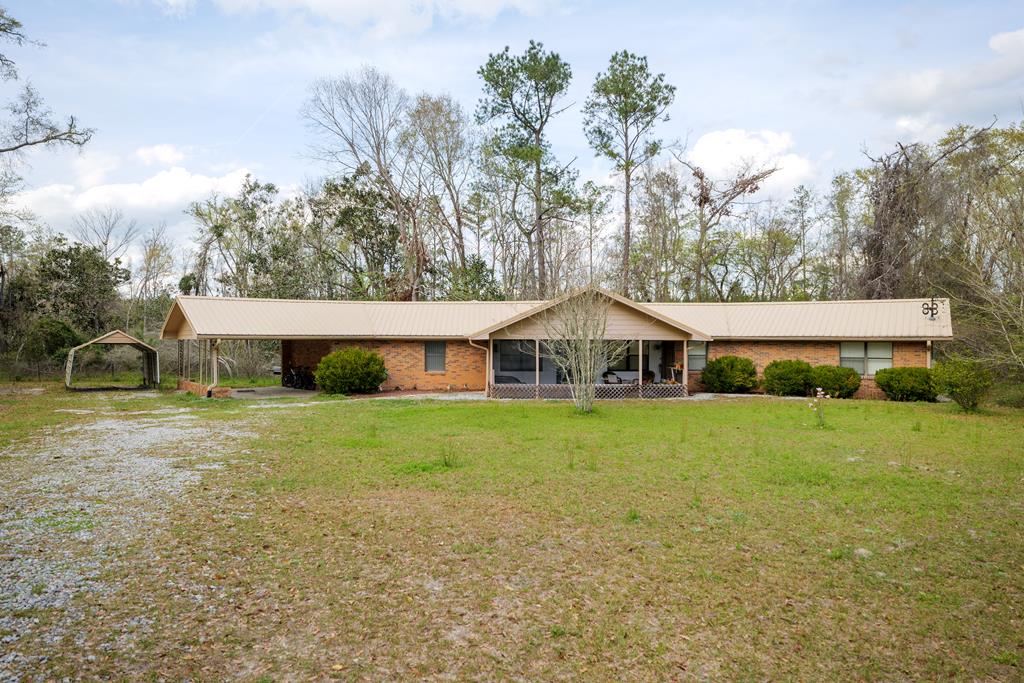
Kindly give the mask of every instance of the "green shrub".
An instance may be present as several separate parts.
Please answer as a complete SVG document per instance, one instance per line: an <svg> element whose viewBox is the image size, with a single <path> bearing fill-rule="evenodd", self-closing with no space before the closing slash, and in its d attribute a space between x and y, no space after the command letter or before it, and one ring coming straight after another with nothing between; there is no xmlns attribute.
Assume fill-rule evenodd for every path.
<svg viewBox="0 0 1024 683"><path fill-rule="evenodd" d="M961 357L957 357L937 364L932 372L935 388L956 402L964 411L972 412L977 409L981 401L992 387L994 379L991 372L978 361Z"/></svg>
<svg viewBox="0 0 1024 683"><path fill-rule="evenodd" d="M708 391L719 393L746 393L757 387L756 367L751 359L737 356L724 356L708 361L702 373L702 382Z"/></svg>
<svg viewBox="0 0 1024 683"><path fill-rule="evenodd" d="M875 375L875 381L878 386L885 394L888 399L896 401L935 401L937 393L935 389L930 370L926 368L910 367L880 369Z"/></svg>
<svg viewBox="0 0 1024 683"><path fill-rule="evenodd" d="M814 386L812 382L812 368L810 364L801 360L777 360L771 362L765 367L763 385L766 392L781 396L808 396Z"/></svg>
<svg viewBox="0 0 1024 683"><path fill-rule="evenodd" d="M834 398L851 398L859 388L861 383L861 378L858 372L852 368L827 365L822 365L813 367L812 374L812 387L822 389L825 393Z"/></svg>
<svg viewBox="0 0 1024 683"><path fill-rule="evenodd" d="M61 320L49 317L42 317L35 321L28 331L25 340L25 353L30 360L38 362L47 360L64 361L70 349L83 343L82 337L67 324Z"/></svg>
<svg viewBox="0 0 1024 683"><path fill-rule="evenodd" d="M356 347L349 347L329 354L320 361L314 373L315 381L321 391L330 394L370 393L377 391L388 375L382 358L379 354Z"/></svg>

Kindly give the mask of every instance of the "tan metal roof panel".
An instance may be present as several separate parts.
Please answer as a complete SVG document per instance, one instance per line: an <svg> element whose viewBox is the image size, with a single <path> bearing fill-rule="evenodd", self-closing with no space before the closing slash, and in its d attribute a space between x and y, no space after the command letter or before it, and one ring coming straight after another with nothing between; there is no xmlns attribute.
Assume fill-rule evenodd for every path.
<svg viewBox="0 0 1024 683"><path fill-rule="evenodd" d="M933 321L924 313L922 306L930 301L923 299L887 300L808 302L712 303L650 303L647 307L706 331L716 339L867 339L876 338L939 339L952 337L952 326L948 299L935 299L939 309Z"/></svg>
<svg viewBox="0 0 1024 683"><path fill-rule="evenodd" d="M188 325L194 332L182 337L217 338L255 338L276 339L291 338L442 337L463 338L472 332L536 306L538 302L379 302L259 299L181 296L176 301ZM164 329L164 338L176 338L177 326L171 323L179 318L172 309Z"/></svg>
<svg viewBox="0 0 1024 683"><path fill-rule="evenodd" d="M161 336L166 339L187 338L252 338L275 339L328 338L464 338L518 317L545 302L536 301L494 302L365 302L258 299L181 296L169 313ZM923 299L855 301L752 303L645 303L641 306L688 329L698 330L714 339L945 339L953 337L948 299L935 300L939 309L934 321L922 312Z"/></svg>

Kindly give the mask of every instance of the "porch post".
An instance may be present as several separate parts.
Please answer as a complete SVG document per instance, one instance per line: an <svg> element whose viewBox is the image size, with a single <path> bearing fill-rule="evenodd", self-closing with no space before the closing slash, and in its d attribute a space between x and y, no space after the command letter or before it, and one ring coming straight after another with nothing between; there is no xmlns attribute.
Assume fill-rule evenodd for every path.
<svg viewBox="0 0 1024 683"><path fill-rule="evenodd" d="M688 374L688 340L684 339L683 342L683 375L684 395L689 395Z"/></svg>
<svg viewBox="0 0 1024 683"><path fill-rule="evenodd" d="M539 343L539 339L535 339L535 397L539 399L540 397L540 362Z"/></svg>
<svg viewBox="0 0 1024 683"><path fill-rule="evenodd" d="M643 393L642 389L643 385L644 355L643 339L642 338L638 340L638 398L643 398Z"/></svg>
<svg viewBox="0 0 1024 683"><path fill-rule="evenodd" d="M212 378L211 386L216 386L219 381L219 348L220 340L218 339L212 342L211 347L211 380Z"/></svg>

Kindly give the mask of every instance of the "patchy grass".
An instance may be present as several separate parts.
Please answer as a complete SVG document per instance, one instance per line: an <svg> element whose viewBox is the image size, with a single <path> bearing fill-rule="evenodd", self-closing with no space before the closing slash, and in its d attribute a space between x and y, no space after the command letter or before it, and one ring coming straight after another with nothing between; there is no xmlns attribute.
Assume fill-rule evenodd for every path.
<svg viewBox="0 0 1024 683"><path fill-rule="evenodd" d="M307 678L596 679L1009 679L1019 677L1024 639L1024 413L1000 408L968 417L947 406L833 401L828 404L829 430L819 430L803 401L756 400L602 404L592 416L578 416L564 403L477 403L388 400L335 402L278 411L262 423L260 439L239 446L243 468L212 471L155 540L161 552L130 554L114 572L123 589L112 599L88 607L96 612L81 649L69 637L50 660L53 675L264 680ZM145 637L120 646L123 624L141 613L155 620ZM231 419L238 403L198 401L200 419Z"/></svg>

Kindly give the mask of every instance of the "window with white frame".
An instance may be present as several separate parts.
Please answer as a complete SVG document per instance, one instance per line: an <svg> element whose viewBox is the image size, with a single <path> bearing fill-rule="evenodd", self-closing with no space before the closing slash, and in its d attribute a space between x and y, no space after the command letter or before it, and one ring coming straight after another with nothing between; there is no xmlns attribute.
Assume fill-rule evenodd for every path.
<svg viewBox="0 0 1024 683"><path fill-rule="evenodd" d="M428 372L444 372L446 361L446 341L428 341L424 343L425 359L425 370Z"/></svg>
<svg viewBox="0 0 1024 683"><path fill-rule="evenodd" d="M892 342L841 342L840 347L840 366L856 370L859 374L871 376L879 370L893 367Z"/></svg>
<svg viewBox="0 0 1024 683"><path fill-rule="evenodd" d="M701 341L689 341L687 345L688 361L688 370L692 372L695 371L701 371L705 368L707 360L708 343Z"/></svg>

